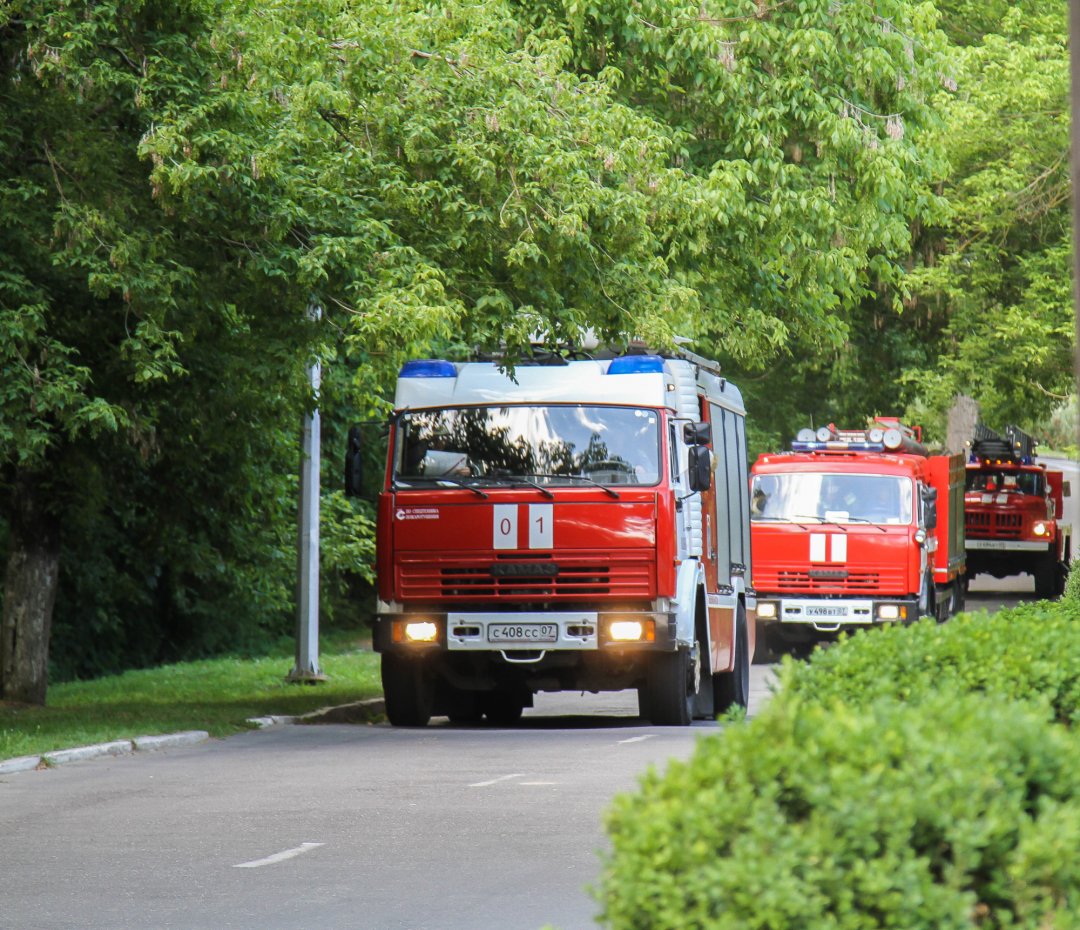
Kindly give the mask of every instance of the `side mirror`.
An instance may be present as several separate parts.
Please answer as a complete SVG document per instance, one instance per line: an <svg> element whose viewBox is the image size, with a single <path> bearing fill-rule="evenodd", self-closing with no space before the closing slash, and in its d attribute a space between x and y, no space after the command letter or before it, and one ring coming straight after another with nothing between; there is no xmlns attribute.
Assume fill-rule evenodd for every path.
<svg viewBox="0 0 1080 930"><path fill-rule="evenodd" d="M345 458L344 477L344 488L346 496L355 497L362 496L363 490L363 467L361 451L361 431L359 426L354 426L349 429Z"/></svg>
<svg viewBox="0 0 1080 930"><path fill-rule="evenodd" d="M688 479L690 490L696 492L708 490L711 483L711 452L702 445L694 445L688 451Z"/></svg>
<svg viewBox="0 0 1080 930"><path fill-rule="evenodd" d="M937 510L936 505L938 494L937 489L931 486L924 486L921 491L922 498L924 502L925 525L928 530L932 530L936 528L937 524Z"/></svg>
<svg viewBox="0 0 1080 930"><path fill-rule="evenodd" d="M711 443L711 424L704 422L695 422L683 424L683 439L686 444L690 446L697 446Z"/></svg>

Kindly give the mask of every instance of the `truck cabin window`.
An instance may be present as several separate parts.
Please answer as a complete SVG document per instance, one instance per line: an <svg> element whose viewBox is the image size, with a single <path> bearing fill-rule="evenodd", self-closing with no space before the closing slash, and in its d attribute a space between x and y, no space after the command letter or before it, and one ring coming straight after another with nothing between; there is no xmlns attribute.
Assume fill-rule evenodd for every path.
<svg viewBox="0 0 1080 930"><path fill-rule="evenodd" d="M973 469L966 474L966 490L993 493L1015 493L1040 496L1044 494L1043 475L1037 472L999 471L977 471Z"/></svg>
<svg viewBox="0 0 1080 930"><path fill-rule="evenodd" d="M494 486L519 480L544 485L578 486L589 483L608 485L654 485L659 481L660 453L659 412L648 408L549 404L533 405L478 406L410 411L400 416L395 445L393 478L397 487L418 487L442 480Z"/></svg>
<svg viewBox="0 0 1080 930"><path fill-rule="evenodd" d="M844 524L862 523L904 525L912 523L912 482L909 478L894 476L802 472L772 475L755 475L751 492L751 520L755 522L809 522Z"/></svg>

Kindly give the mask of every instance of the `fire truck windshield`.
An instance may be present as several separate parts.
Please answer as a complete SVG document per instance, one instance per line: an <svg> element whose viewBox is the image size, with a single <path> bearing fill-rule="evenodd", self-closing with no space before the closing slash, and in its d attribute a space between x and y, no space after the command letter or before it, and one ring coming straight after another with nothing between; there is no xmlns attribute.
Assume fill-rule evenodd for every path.
<svg viewBox="0 0 1080 930"><path fill-rule="evenodd" d="M756 522L804 522L808 520L826 523L862 523L904 525L912 523L912 479L898 476L837 473L797 473L754 475L751 497L751 519Z"/></svg>
<svg viewBox="0 0 1080 930"><path fill-rule="evenodd" d="M966 476L966 490L974 491L1015 493L1040 496L1044 494L1043 476L1041 472L1010 470L983 470L969 469Z"/></svg>
<svg viewBox="0 0 1080 930"><path fill-rule="evenodd" d="M535 486L572 485L577 481L606 485L654 485L659 481L660 436L658 411L647 408L551 404L482 406L407 411L399 417L395 442L393 480L396 487L412 487L447 479L466 480L471 485L499 485L518 481Z"/></svg>

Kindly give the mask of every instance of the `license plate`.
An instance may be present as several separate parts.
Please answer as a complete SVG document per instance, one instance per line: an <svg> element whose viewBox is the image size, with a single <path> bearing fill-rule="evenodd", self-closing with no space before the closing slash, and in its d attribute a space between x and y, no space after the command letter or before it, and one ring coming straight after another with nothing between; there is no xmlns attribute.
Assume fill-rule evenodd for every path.
<svg viewBox="0 0 1080 930"><path fill-rule="evenodd" d="M524 623L520 624L493 624L488 626L488 638L491 643L555 643L558 639L558 625L549 623Z"/></svg>
<svg viewBox="0 0 1080 930"><path fill-rule="evenodd" d="M843 607L811 606L807 606L805 610L806 616L823 617L847 617L847 609Z"/></svg>

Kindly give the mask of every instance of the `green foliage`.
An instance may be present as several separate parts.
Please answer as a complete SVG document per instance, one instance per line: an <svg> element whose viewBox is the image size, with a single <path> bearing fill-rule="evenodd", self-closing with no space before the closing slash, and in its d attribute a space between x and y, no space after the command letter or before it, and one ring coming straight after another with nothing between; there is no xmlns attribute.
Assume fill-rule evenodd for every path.
<svg viewBox="0 0 1080 930"><path fill-rule="evenodd" d="M280 271L254 261L246 242L264 221L259 200L243 204L222 184L186 212L171 208L152 182L153 161L140 154L140 142L169 114L204 99L219 5L198 0L56 4L20 0L0 27L0 48L6 62L0 130L0 455L0 521L9 507L17 476L32 473L64 535L53 635L52 676L56 680L262 643L291 627L298 414L310 398L302 368L317 330L300 325L309 292Z"/></svg>
<svg viewBox="0 0 1080 930"><path fill-rule="evenodd" d="M989 615L984 612L960 615L943 626L925 620L906 627L884 628L849 638L841 646L817 652L808 664L785 663L782 673L783 687L804 700L841 701L850 706L862 706L884 697L910 702L920 702L941 691L985 693L1003 701L1046 702L1057 720L1073 724L1080 720L1080 600L1067 598L1057 602L1042 601Z"/></svg>
<svg viewBox="0 0 1080 930"><path fill-rule="evenodd" d="M1073 604L1080 604L1080 571L1078 568L1076 560L1070 565L1070 569L1062 599L1065 602Z"/></svg>
<svg viewBox="0 0 1080 930"><path fill-rule="evenodd" d="M1071 290L1071 248L1067 23L1065 6L1049 0L1009 4L986 34L954 55L957 92L939 101L945 112L941 140L947 145L952 168L945 192L953 211L948 223L928 233L923 261L911 279L919 308L944 320L933 371L907 371L905 379L918 395L917 406L941 417L958 392L976 397L988 422L1036 423L1073 390L1072 359L1075 336ZM965 15L967 5L946 3L948 17ZM990 4L983 13L999 9Z"/></svg>
<svg viewBox="0 0 1080 930"><path fill-rule="evenodd" d="M933 120L926 102L940 79L942 45L930 6L898 2L873 5L808 0L797 4L759 4L737 0L708 3L620 2L597 5L567 0L540 5L532 16L546 35L571 36L577 67L613 82L618 97L648 111L676 131L675 165L686 174L698 199L667 234L666 254L670 270L700 294L701 315L693 331L735 360L772 359L794 344L828 352L844 345L848 313L874 284L899 280L898 262L909 247L911 223L932 221L942 209L931 187L943 168L939 150L923 141L920 130Z"/></svg>
<svg viewBox="0 0 1080 930"><path fill-rule="evenodd" d="M729 725L719 736L700 740L692 759L646 775L637 793L618 797L606 823L611 842L598 895L602 908L601 925L619 930L785 928L944 927L1076 927L1080 866L1067 850L1080 839L1080 744L1034 709L947 691L912 707L889 700L870 702L859 708L784 694L748 725Z"/></svg>

